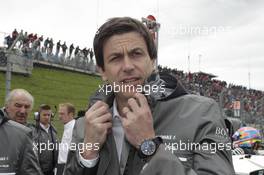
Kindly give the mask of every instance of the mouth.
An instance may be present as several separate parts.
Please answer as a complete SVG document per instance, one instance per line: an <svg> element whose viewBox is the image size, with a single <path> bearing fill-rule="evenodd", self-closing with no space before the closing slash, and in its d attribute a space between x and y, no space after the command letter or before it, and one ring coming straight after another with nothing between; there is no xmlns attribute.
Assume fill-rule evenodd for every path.
<svg viewBox="0 0 264 175"><path fill-rule="evenodd" d="M18 115L17 117L23 119L27 117L24 115Z"/></svg>
<svg viewBox="0 0 264 175"><path fill-rule="evenodd" d="M26 117L24 116L18 116L17 118L16 116L16 121L20 122L24 122L26 119Z"/></svg>
<svg viewBox="0 0 264 175"><path fill-rule="evenodd" d="M121 81L122 84L138 84L140 82L141 78L137 77L131 77L123 79Z"/></svg>

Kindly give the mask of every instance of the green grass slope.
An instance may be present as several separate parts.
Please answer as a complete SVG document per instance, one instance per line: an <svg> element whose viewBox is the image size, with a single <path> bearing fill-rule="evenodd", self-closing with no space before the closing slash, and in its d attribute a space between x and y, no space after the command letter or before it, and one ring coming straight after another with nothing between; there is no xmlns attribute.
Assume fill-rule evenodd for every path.
<svg viewBox="0 0 264 175"><path fill-rule="evenodd" d="M33 112L37 110L39 105L44 103L49 105L53 108L53 112L55 112L54 106L64 102L68 102L72 103L76 107L76 111L86 108L88 103L88 99L91 94L96 90L101 82L100 78L95 76L91 76L84 74L67 71L48 68L34 67L33 71L31 76L27 77L22 75L16 75L12 74L11 89L22 88L27 90L33 95L35 100L34 104L34 108L30 116L29 121L34 123L33 118ZM3 106L4 105L5 91L5 73L1 72L0 75L0 105ZM59 120L57 114L52 122L56 128L60 137L61 137L63 130L63 124Z"/></svg>

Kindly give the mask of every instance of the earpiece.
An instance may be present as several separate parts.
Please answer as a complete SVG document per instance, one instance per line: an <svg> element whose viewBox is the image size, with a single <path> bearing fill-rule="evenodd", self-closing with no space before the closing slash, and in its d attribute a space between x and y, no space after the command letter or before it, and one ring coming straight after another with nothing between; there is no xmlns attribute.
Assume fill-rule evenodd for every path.
<svg viewBox="0 0 264 175"><path fill-rule="evenodd" d="M39 121L40 119L40 113L38 112L34 112L34 120Z"/></svg>

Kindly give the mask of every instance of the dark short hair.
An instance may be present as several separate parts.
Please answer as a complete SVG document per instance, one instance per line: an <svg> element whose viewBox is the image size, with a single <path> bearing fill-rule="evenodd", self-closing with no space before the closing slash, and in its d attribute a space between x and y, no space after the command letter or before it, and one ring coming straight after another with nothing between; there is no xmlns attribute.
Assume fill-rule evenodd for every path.
<svg viewBox="0 0 264 175"><path fill-rule="evenodd" d="M45 104L41 104L39 107L39 112L41 112L43 110L51 110L51 107L49 105Z"/></svg>
<svg viewBox="0 0 264 175"><path fill-rule="evenodd" d="M114 35L118 35L130 32L136 32L140 34L144 39L145 43L146 43L149 55L151 59L156 59L157 57L157 51L154 40L151 34L145 25L139 21L135 19L128 17L116 17L110 19L101 26L98 30L94 38L93 44L94 50L97 66L101 67L104 71L104 61L103 48L105 43L108 39Z"/></svg>

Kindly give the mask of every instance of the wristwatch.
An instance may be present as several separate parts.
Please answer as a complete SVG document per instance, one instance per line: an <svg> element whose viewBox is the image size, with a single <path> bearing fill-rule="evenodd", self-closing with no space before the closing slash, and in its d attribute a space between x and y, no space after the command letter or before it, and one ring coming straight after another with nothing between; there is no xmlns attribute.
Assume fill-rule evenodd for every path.
<svg viewBox="0 0 264 175"><path fill-rule="evenodd" d="M141 159L145 159L144 160L149 158L155 154L159 146L163 141L161 137L154 137L156 138L145 140L143 141L139 147L138 154L138 155Z"/></svg>

